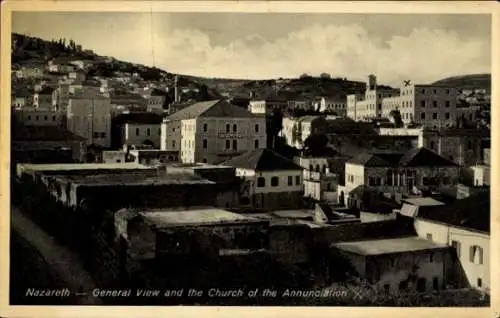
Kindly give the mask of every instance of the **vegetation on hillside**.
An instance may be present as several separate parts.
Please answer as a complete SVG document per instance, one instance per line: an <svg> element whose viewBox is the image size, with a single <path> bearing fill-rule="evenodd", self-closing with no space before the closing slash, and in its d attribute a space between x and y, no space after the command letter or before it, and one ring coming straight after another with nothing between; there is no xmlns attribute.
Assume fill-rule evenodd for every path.
<svg viewBox="0 0 500 318"><path fill-rule="evenodd" d="M491 88L491 74L472 74L470 75L466 75L450 77L434 82L433 84L440 85L447 85L445 86L455 87L460 90L463 89L485 89L490 92Z"/></svg>

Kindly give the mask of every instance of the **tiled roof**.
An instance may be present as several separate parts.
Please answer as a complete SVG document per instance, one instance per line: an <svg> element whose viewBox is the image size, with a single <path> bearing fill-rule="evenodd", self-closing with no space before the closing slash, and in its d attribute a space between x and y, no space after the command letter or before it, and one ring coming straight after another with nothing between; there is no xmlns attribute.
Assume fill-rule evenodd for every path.
<svg viewBox="0 0 500 318"><path fill-rule="evenodd" d="M292 161L270 150L266 149L255 149L257 150L250 151L222 163L221 165L253 170L258 171L289 170L302 170L303 168Z"/></svg>
<svg viewBox="0 0 500 318"><path fill-rule="evenodd" d="M417 218L420 218L447 224L486 233L490 233L490 216L491 212L490 207L490 191L485 191L461 200L456 200L454 203L443 206L438 206L428 207L424 210L420 212Z"/></svg>
<svg viewBox="0 0 500 318"><path fill-rule="evenodd" d="M425 166L434 166L432 167L441 166L457 166L455 163L449 160L426 148L420 147L422 148L415 148L408 151L401 159L399 163L400 166L410 167Z"/></svg>
<svg viewBox="0 0 500 318"><path fill-rule="evenodd" d="M199 117L228 117L239 118L254 117L251 112L238 106L230 104L230 103L224 100L213 100L211 101L198 102L183 109L175 113L168 117L171 120L178 120L191 119Z"/></svg>
<svg viewBox="0 0 500 318"><path fill-rule="evenodd" d="M448 167L453 166L457 166L455 163L425 148L421 147L412 149L405 153L363 153L349 160L348 163L357 164L369 167L392 167L396 166L405 167L415 167L430 166L434 167L439 166L443 166Z"/></svg>
<svg viewBox="0 0 500 318"><path fill-rule="evenodd" d="M124 123L147 124L161 124L163 117L163 116L154 113L146 112L138 112L136 113L131 113L121 114L113 118L113 123L120 124Z"/></svg>

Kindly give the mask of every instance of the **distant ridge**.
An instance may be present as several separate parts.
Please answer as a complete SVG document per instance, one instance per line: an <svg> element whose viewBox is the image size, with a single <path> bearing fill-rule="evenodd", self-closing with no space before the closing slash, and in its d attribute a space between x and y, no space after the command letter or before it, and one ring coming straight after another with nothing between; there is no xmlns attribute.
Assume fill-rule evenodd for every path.
<svg viewBox="0 0 500 318"><path fill-rule="evenodd" d="M443 85L456 87L460 89L483 88L490 92L491 88L491 74L472 74L468 75L465 75L449 77L432 83L438 85Z"/></svg>

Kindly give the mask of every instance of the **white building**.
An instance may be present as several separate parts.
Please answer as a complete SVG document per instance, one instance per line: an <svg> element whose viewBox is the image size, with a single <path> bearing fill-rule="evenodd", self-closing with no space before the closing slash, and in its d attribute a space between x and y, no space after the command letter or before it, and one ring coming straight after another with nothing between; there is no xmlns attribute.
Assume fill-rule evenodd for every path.
<svg viewBox="0 0 500 318"><path fill-rule="evenodd" d="M178 151L182 162L189 163L197 162L218 163L248 151L265 147L266 141L266 126L265 117L251 114L248 110L231 104L224 100L213 100L215 101L200 102L189 106L167 117L162 123L161 150Z"/></svg>
<svg viewBox="0 0 500 318"><path fill-rule="evenodd" d="M303 179L302 174L303 168L296 164L292 161L279 155L268 149L257 149L245 153L222 163L222 165L236 168L236 175L243 178L245 181L242 191L242 205L245 201L252 206L259 208L269 209L292 208L296 208L299 204L303 191Z"/></svg>
<svg viewBox="0 0 500 318"><path fill-rule="evenodd" d="M439 244L445 244L454 248L456 252L455 265L455 270L449 273L449 279L458 283L463 286L468 286L488 291L491 285L490 268L490 198L489 191L464 199L458 200L452 204L425 212L419 214L415 220L415 228L418 235Z"/></svg>
<svg viewBox="0 0 500 318"><path fill-rule="evenodd" d="M325 112L334 112L337 116L346 117L347 115L347 103L345 99L329 97L322 97L319 103L319 111L324 113Z"/></svg>
<svg viewBox="0 0 500 318"><path fill-rule="evenodd" d="M419 187L429 187L438 190L452 188L458 184L459 167L454 163L425 148L415 148L405 153L367 153L361 154L346 162L345 169L345 186L339 186L339 201L343 200L350 206L349 199L356 200L356 198L350 198L348 194L357 188L367 186L381 193L393 196L398 194L402 194L406 195L415 193Z"/></svg>
<svg viewBox="0 0 500 318"><path fill-rule="evenodd" d="M122 136L121 145L149 145L155 148L160 148L161 136L161 128L162 116L140 116L144 114L130 114L122 125L122 129L121 136ZM146 114L149 115L156 115L154 114Z"/></svg>
<svg viewBox="0 0 500 318"><path fill-rule="evenodd" d="M92 91L82 91L70 96L67 111L67 129L75 134L87 139L87 145L93 144L105 147L109 147L111 143L111 104L109 98Z"/></svg>
<svg viewBox="0 0 500 318"><path fill-rule="evenodd" d="M325 117L320 116L308 115L310 116L296 117L283 117L283 127L280 135L285 138L288 145L298 148L302 148L306 139L312 134L324 133L326 125L325 122Z"/></svg>

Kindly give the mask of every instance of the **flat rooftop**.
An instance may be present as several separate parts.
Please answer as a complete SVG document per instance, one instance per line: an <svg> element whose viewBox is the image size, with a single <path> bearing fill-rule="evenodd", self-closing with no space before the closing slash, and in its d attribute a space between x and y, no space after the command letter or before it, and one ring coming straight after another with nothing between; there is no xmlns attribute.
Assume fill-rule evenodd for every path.
<svg viewBox="0 0 500 318"><path fill-rule="evenodd" d="M18 164L18 169L22 169L22 171L32 171L36 172L51 171L60 171L83 170L94 170L127 169L151 169L152 167L137 163L131 162L129 163L79 163L57 164Z"/></svg>
<svg viewBox="0 0 500 318"><path fill-rule="evenodd" d="M404 202L417 206L433 206L444 205L444 203L433 198L429 197L417 197L411 198L411 197L403 200L403 202Z"/></svg>
<svg viewBox="0 0 500 318"><path fill-rule="evenodd" d="M215 184L214 182L204 179L192 174L182 173L164 174L156 176L144 175L139 172L138 173L128 174L118 174L118 173L91 175L68 175L52 176L63 181L68 181L77 184L84 185L103 186L118 185L122 184L131 185L153 185L188 184Z"/></svg>
<svg viewBox="0 0 500 318"><path fill-rule="evenodd" d="M199 209L189 209L182 211L171 209L149 211L145 211L140 213L145 219L153 223L158 228L163 228L184 226L201 225L231 224L238 223L248 223L263 222L263 220L215 208L201 208Z"/></svg>
<svg viewBox="0 0 500 318"><path fill-rule="evenodd" d="M372 240L359 241L338 243L332 244L332 246L344 251L360 255L364 255L368 256L373 255L378 255L398 253L419 251L446 248L446 245L436 244L429 240L414 236L415 237L407 237L390 239Z"/></svg>
<svg viewBox="0 0 500 318"><path fill-rule="evenodd" d="M302 218L309 218L313 217L313 214L314 210L306 209L298 209L296 210L279 210L271 212L269 213L272 215L283 218L299 219Z"/></svg>

